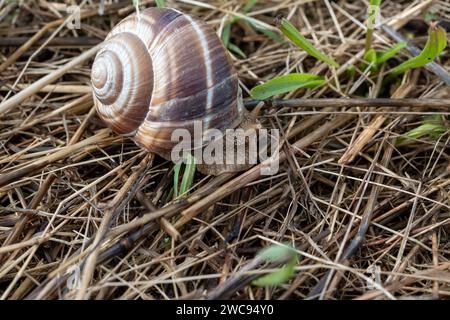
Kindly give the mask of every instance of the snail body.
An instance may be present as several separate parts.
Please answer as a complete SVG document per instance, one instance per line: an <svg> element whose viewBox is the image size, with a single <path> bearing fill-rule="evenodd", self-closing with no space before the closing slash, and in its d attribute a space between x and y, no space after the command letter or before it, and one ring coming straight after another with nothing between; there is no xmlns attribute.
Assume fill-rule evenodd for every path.
<svg viewBox="0 0 450 320"><path fill-rule="evenodd" d="M226 50L213 30L203 23L174 9L150 8L137 13L130 15L116 25L107 36L101 49L97 54L92 67L91 78L95 106L100 117L108 127L117 133L129 136L141 147L169 159L171 150L178 142L171 140L172 132L177 129L186 129L191 133L192 145L201 144L209 129L217 129L223 132L228 129L237 127L247 115L239 94L238 77ZM202 121L203 137L196 137L193 131L195 121Z"/></svg>

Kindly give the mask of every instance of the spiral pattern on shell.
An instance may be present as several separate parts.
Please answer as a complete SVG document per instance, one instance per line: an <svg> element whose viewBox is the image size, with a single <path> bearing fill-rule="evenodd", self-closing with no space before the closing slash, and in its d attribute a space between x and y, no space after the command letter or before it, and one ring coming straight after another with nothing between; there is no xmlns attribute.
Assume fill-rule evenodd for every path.
<svg viewBox="0 0 450 320"><path fill-rule="evenodd" d="M194 121L201 120L204 133L213 128L223 131L235 127L239 124L242 113L238 95L238 78L225 49L214 31L205 24L173 9L149 8L137 14L130 15L113 28L107 37L92 66L91 79L97 112L106 124L117 133L131 135L136 143L152 152L167 155L177 142L170 141L173 130L181 128L189 130L194 140Z"/></svg>

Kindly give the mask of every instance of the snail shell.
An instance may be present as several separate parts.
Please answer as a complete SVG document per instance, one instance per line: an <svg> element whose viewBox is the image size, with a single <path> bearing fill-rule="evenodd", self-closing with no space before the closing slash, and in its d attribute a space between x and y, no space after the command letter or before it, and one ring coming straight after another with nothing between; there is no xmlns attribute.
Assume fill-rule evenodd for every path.
<svg viewBox="0 0 450 320"><path fill-rule="evenodd" d="M202 120L203 138L210 128L223 130L234 128L241 122L244 111L238 92L238 78L225 49L214 31L205 24L173 9L149 8L137 14L132 14L116 25L108 35L93 64L91 75L95 106L100 117L112 130L118 133L131 136L139 146L168 158L172 149L178 142L171 141L171 135L174 129L184 128L190 131L193 146L196 138L193 132L195 121Z"/></svg>

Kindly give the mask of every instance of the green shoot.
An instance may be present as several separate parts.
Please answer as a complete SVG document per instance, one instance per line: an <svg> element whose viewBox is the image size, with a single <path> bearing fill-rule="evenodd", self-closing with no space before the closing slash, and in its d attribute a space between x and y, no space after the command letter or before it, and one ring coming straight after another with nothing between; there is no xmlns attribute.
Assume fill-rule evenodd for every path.
<svg viewBox="0 0 450 320"><path fill-rule="evenodd" d="M282 37L281 37L276 33L271 30L265 28L260 25L253 23L255 22L249 21L248 22L249 24L253 26L256 30L266 35L266 36L279 43L282 43L283 41Z"/></svg>
<svg viewBox="0 0 450 320"><path fill-rule="evenodd" d="M366 68L370 65L371 70L372 72L376 72L378 69L377 53L376 52L373 48L370 48L365 54L363 58L367 63L362 66Z"/></svg>
<svg viewBox="0 0 450 320"><path fill-rule="evenodd" d="M228 49L232 51L237 54L243 58L246 58L246 56L244 52L237 46L232 43L228 43Z"/></svg>
<svg viewBox="0 0 450 320"><path fill-rule="evenodd" d="M304 50L309 54L317 59L325 62L334 67L338 68L340 66L335 60L323 53L318 50L286 19L282 19L281 26L280 28L283 34L295 44Z"/></svg>
<svg viewBox="0 0 450 320"><path fill-rule="evenodd" d="M187 154L185 159L185 163L183 176L180 187L179 184L179 178L182 165L183 165L183 161L178 162L174 167L174 197L177 198L186 194L188 190L192 187L194 179L195 169L196 171L195 159L191 154Z"/></svg>
<svg viewBox="0 0 450 320"><path fill-rule="evenodd" d="M232 25L236 23L241 20L239 17L233 16L230 20L230 22L226 23L222 31L221 38L224 45L227 48L243 58L247 58L246 57L245 53L236 45L230 42L230 38ZM282 42L282 40L277 34L272 31L262 27L261 26L251 22L251 20L245 21L252 26L258 31L264 34L270 38L278 42ZM248 0L242 10L243 13L247 13L254 7L258 0Z"/></svg>
<svg viewBox="0 0 450 320"><path fill-rule="evenodd" d="M399 145L409 141L419 139L426 136L434 140L438 140L441 136L447 132L447 129L445 125L444 118L442 115L436 115L434 116L426 117L422 123L419 127L413 129L405 134L404 136L397 138L396 144Z"/></svg>
<svg viewBox="0 0 450 320"><path fill-rule="evenodd" d="M256 86L251 90L251 94L253 99L260 100L264 100L270 97L275 95L293 91L302 88L315 88L324 84L325 80L321 77L316 75L310 74L305 74L295 73L293 74L285 75L272 79L261 85Z"/></svg>
<svg viewBox="0 0 450 320"><path fill-rule="evenodd" d="M157 6L158 7L163 8L161 7L165 7L165 1L163 0L155 0L155 2Z"/></svg>
<svg viewBox="0 0 450 320"><path fill-rule="evenodd" d="M281 43L283 40L279 35L272 31L263 27L260 25L256 24L250 20L249 19L248 23L252 26L258 31L264 34L273 40ZM250 11L256 4L258 0L248 0L246 4L242 10L242 12L246 13ZM239 19L236 17L234 17L234 19Z"/></svg>
<svg viewBox="0 0 450 320"><path fill-rule="evenodd" d="M346 72L348 76L350 79L354 79L354 78L356 74L356 67L354 65L350 65L346 70Z"/></svg>
<svg viewBox="0 0 450 320"><path fill-rule="evenodd" d="M287 265L281 268L280 269L269 274L258 278L252 282L253 285L260 286L271 286L280 285L284 283L291 278L295 271L294 269L295 265L295 263L288 263Z"/></svg>
<svg viewBox="0 0 450 320"><path fill-rule="evenodd" d="M446 33L445 29L441 27L436 24L432 24L430 27L428 39L426 44L423 50L420 55L405 62L393 69L390 73L395 76L403 73L411 69L422 67L433 61L437 57L441 54L446 47L447 43Z"/></svg>
<svg viewBox="0 0 450 320"><path fill-rule="evenodd" d="M298 254L292 246L284 244L277 244L264 249L256 256L267 262L283 262L287 261L283 267L276 271L260 277L253 281L252 284L258 286L266 286L281 285L292 277L295 271L295 266L298 260Z"/></svg>
<svg viewBox="0 0 450 320"><path fill-rule="evenodd" d="M367 24L366 22L367 28L365 46L365 51L366 53L370 50L372 46L374 27L376 25L380 12L381 0L370 0L370 5L368 15Z"/></svg>
<svg viewBox="0 0 450 320"><path fill-rule="evenodd" d="M230 39L231 29L232 23L230 22L225 25L222 31L221 37L222 41L223 44L225 48L229 48L228 47L230 43Z"/></svg>
<svg viewBox="0 0 450 320"><path fill-rule="evenodd" d="M384 51L379 53L377 57L377 64L380 65L393 57L400 51L407 46L407 43L405 42L399 42L390 48Z"/></svg>
<svg viewBox="0 0 450 320"><path fill-rule="evenodd" d="M297 253L293 247L287 244L274 244L260 251L257 255L260 258L268 262L276 262L287 258L292 257L292 255L296 256L298 254Z"/></svg>
<svg viewBox="0 0 450 320"><path fill-rule="evenodd" d="M390 48L382 52L376 52L375 49L371 48L365 53L363 58L366 63L361 64L361 69L366 69L370 64L372 72L377 72L382 64L393 57L408 44L405 42L401 42L396 44Z"/></svg>
<svg viewBox="0 0 450 320"><path fill-rule="evenodd" d="M245 5L242 11L242 12L246 13L250 11L256 4L258 0L248 0Z"/></svg>

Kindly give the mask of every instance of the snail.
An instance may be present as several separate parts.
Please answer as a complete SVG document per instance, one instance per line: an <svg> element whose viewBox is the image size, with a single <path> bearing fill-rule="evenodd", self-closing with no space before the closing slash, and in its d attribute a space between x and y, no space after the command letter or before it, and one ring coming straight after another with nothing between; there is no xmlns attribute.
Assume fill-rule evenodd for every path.
<svg viewBox="0 0 450 320"><path fill-rule="evenodd" d="M171 139L173 131L181 128L189 131L192 145L199 145L204 149L206 142L206 136L210 129L216 129L223 133L228 129L240 127L245 128L253 128L257 121L250 116L243 105L237 73L226 50L215 32L204 23L174 9L152 7L131 15L119 22L107 36L92 65L91 80L94 102L98 115L108 127L118 134L130 136L137 145L170 161L172 148L178 143ZM226 172L240 171L248 168L249 164L226 164L208 165L202 164L197 167L203 173L216 175ZM194 123L201 120L203 134L199 137L194 134Z"/></svg>

